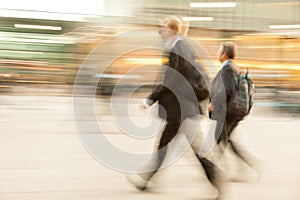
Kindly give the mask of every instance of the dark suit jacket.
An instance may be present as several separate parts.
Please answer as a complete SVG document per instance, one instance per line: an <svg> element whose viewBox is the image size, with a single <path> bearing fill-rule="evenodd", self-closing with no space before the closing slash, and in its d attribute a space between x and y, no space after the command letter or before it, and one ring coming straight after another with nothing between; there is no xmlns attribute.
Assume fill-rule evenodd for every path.
<svg viewBox="0 0 300 200"><path fill-rule="evenodd" d="M233 92L237 86L237 78L236 74L238 73L238 69L235 64L233 64L231 60L226 65L222 67L222 68L217 74L212 83L211 92L211 103L213 104L214 108L214 112L225 112L227 107L227 104Z"/></svg>
<svg viewBox="0 0 300 200"><path fill-rule="evenodd" d="M211 92L211 103L213 104L214 108L213 112L209 114L212 120L217 120L216 139L218 140L222 139L223 140L228 139L230 134L229 129L226 125L230 123L229 121L238 121L234 116L229 116L226 111L227 109L227 105L234 91L237 86L237 74L239 71L237 67L230 60L218 73L214 79L212 83ZM219 139L220 133L221 135Z"/></svg>
<svg viewBox="0 0 300 200"><path fill-rule="evenodd" d="M159 112L160 117L169 120L182 120L188 117L196 115L201 113L201 109L198 102L193 90L187 80L188 80L193 66L191 63L195 62L195 54L191 47L186 40L179 40L175 45L173 49L170 51L168 67L165 73L164 82L157 87L147 98L150 99L154 102L158 101L160 105Z"/></svg>

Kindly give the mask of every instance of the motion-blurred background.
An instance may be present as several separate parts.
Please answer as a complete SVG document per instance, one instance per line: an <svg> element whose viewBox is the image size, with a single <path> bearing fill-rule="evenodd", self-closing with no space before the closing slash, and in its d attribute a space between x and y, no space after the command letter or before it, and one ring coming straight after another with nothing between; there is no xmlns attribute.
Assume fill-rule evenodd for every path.
<svg viewBox="0 0 300 200"><path fill-rule="evenodd" d="M100 148L109 159L118 154L108 148L100 138L92 141L93 147L84 144L80 138L104 136L113 146L130 153L152 152L155 133L149 140L138 136L140 129L150 125L157 108L153 106L147 114L139 109L141 98L145 98L160 78L161 64L166 61L162 56L162 49L148 48L148 44L162 47L161 39L158 33L160 20L170 15L186 16L190 21L189 37L203 48L199 53L199 61L212 79L221 65L215 58L221 41L234 41L238 46L238 55L236 62L244 72L247 68L256 85L253 108L250 115L243 121L234 137L251 150L265 162L266 170L259 182L250 183L230 182L232 200L270 199L275 200L299 200L300 166L300 139L299 135L300 93L300 0L294 0L50 0L2 0L0 6L0 200L7 200L63 200L67 199L78 200L120 199L124 200L141 199L179 200L188 199L208 199L215 195L193 153L187 154L166 170L164 176L158 176L158 185L154 184L154 191L142 193L130 189L124 174L110 168L91 153L95 146ZM240 161L234 158L229 149L224 158L228 158L225 169L226 176L239 179L256 178L255 174ZM129 91L141 86L132 96ZM129 163L125 158L121 157L118 161Z"/></svg>
<svg viewBox="0 0 300 200"><path fill-rule="evenodd" d="M206 50L208 55L202 55L199 60L209 73L212 79L214 74L212 68L221 64L216 61L216 52L221 41L235 41L239 49L236 63L244 70L248 68L257 88L256 99L256 105L264 105L287 106L299 109L300 95L299 91L300 85L300 1L294 0L245 0L241 1L179 0L86 0L41 1L31 0L26 1L12 0L1 2L0 7L0 93L5 94L26 94L32 91L44 94L59 95L72 95L72 88L79 68L92 50L104 42L118 38L118 46L106 46L110 52L115 48L122 48L123 41L135 43L135 38L123 38L118 34L138 28L158 28L159 20L169 15L184 16L190 20L190 27L189 36L198 43ZM101 67L101 63L96 63L92 70L95 75L87 78L96 80L100 79L96 93L98 97L111 94L115 84L127 71L142 65L154 65L158 66L161 62L161 52L141 49L119 57L106 68L104 75L97 72L97 66ZM150 87L154 82L159 68L151 67L144 67L141 71L137 70L135 74L131 74L129 83L134 85L147 82ZM151 39L154 34L159 40L159 36L157 32L142 37ZM125 84L124 88L131 86ZM212 60L213 64L207 61Z"/></svg>

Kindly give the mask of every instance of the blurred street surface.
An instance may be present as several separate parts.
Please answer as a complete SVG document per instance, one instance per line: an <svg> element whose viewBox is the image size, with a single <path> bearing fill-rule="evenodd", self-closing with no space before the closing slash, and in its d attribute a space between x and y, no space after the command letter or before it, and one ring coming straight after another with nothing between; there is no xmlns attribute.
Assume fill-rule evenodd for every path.
<svg viewBox="0 0 300 200"><path fill-rule="evenodd" d="M129 186L122 173L106 167L94 159L84 148L77 133L73 113L72 96L64 96L42 95L36 90L37 96L23 90L27 94L23 95L19 90L16 96L5 92L0 95L1 128L0 141L0 200L63 200L67 199L78 200L90 200L109 199L113 200L152 199L170 199L179 200L214 199L214 191L204 176L203 171L189 151L173 165L161 171L150 185L151 192L139 192ZM243 123L235 136L264 161L265 169L260 181L256 183L254 173L246 167L239 170L237 168L244 165L232 156L229 150L225 153L231 167L227 171L227 176L246 177L251 181L247 183L230 182L230 200L246 200L261 199L284 200L300 200L300 161L299 113L295 112L290 108L266 106L258 102L251 114ZM107 137L112 143L120 148L130 147L131 151L137 153L152 148L152 140L138 142L134 142L126 135L121 132L115 124L111 114L110 99L97 97L95 103L97 119ZM147 119L138 111L138 104L142 99L136 98L131 101L132 115L137 117L141 123Z"/></svg>

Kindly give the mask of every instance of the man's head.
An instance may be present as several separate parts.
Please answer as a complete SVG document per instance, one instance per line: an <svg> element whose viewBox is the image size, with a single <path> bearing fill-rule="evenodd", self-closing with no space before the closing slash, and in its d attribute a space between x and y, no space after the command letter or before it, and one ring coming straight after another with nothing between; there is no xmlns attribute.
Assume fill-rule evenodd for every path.
<svg viewBox="0 0 300 200"><path fill-rule="evenodd" d="M230 59L234 59L236 57L237 47L235 43L231 42L222 42L220 45L219 50L218 48L217 54L218 60L222 63L227 60Z"/></svg>
<svg viewBox="0 0 300 200"><path fill-rule="evenodd" d="M164 40L168 40L168 39L181 33L182 24L182 20L180 18L176 17L169 17L162 21L162 23L159 32L161 36Z"/></svg>

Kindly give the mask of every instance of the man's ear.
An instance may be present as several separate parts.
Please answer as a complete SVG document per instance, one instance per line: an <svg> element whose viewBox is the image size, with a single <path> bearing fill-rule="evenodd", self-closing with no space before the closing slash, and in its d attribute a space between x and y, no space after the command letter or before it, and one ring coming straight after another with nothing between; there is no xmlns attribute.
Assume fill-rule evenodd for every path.
<svg viewBox="0 0 300 200"><path fill-rule="evenodd" d="M227 58L228 60L228 56L226 52L222 52L224 53L222 54L226 60Z"/></svg>

